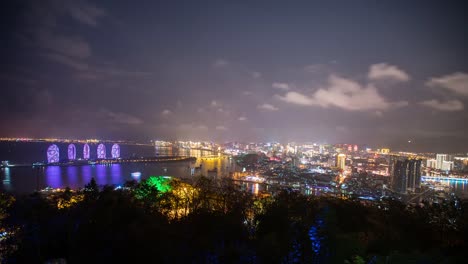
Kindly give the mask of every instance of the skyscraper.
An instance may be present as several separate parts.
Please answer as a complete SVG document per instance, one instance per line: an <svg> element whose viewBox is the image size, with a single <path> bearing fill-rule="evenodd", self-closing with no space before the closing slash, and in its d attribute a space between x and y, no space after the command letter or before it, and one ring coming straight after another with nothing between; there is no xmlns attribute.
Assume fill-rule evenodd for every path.
<svg viewBox="0 0 468 264"><path fill-rule="evenodd" d="M418 188L420 188L421 178L421 165L422 161L418 159L411 159L410 161L409 159L408 170L408 179L407 188L413 191L414 191Z"/></svg>
<svg viewBox="0 0 468 264"><path fill-rule="evenodd" d="M454 166L454 162L452 161L443 161L442 163L441 170L448 171L449 171L453 170Z"/></svg>
<svg viewBox="0 0 468 264"><path fill-rule="evenodd" d="M345 169L345 165L346 155L344 154L338 154L336 158L336 167L341 168L339 169L343 170Z"/></svg>
<svg viewBox="0 0 468 264"><path fill-rule="evenodd" d="M421 177L421 160L404 157L392 156L390 164L390 174L392 178L392 186L393 190L399 193L407 193L408 189L413 191L420 187Z"/></svg>
<svg viewBox="0 0 468 264"><path fill-rule="evenodd" d="M447 154L437 154L436 157L436 169L442 169L443 163L445 161L447 161Z"/></svg>
<svg viewBox="0 0 468 264"><path fill-rule="evenodd" d="M437 164L437 163L436 159L428 159L426 165L427 168L436 168Z"/></svg>

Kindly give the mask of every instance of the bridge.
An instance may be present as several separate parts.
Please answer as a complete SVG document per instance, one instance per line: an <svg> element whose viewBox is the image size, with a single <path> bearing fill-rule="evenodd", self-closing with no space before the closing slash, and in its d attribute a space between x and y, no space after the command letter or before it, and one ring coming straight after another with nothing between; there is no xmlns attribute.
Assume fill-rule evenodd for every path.
<svg viewBox="0 0 468 264"><path fill-rule="evenodd" d="M47 152L47 159L48 163L56 163L60 162L60 148L55 144L53 144L48 147ZM72 143L68 145L67 152L67 156L69 161L73 161L77 159L77 152L75 144ZM97 153L97 159L107 159L107 155L106 146L101 142L97 147L96 151ZM120 147L117 143L113 143L111 150L111 157L114 159L120 159ZM83 147L83 160L89 160L91 156L91 148L89 144L85 143Z"/></svg>

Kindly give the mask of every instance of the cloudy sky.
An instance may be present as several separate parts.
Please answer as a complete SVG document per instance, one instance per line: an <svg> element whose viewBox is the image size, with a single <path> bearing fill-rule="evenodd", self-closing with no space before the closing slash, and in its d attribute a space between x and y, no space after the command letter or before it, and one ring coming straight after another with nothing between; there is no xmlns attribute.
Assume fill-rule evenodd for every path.
<svg viewBox="0 0 468 264"><path fill-rule="evenodd" d="M395 149L423 151L468 151L468 32L466 15L468 8L464 1L169 1L88 1L57 1L2 1L1 18L2 31L0 77L1 92L0 101L0 136L61 137L91 137L117 139L194 139L224 141L287 141L367 144L376 147L387 146Z"/></svg>

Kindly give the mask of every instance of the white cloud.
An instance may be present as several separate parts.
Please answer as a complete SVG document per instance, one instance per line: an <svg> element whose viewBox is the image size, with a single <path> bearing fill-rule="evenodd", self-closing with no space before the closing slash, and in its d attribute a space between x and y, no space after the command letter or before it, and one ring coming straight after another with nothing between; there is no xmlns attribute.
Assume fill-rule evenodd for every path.
<svg viewBox="0 0 468 264"><path fill-rule="evenodd" d="M288 91L286 90L290 90L290 86L286 83L280 83L276 82L272 84L272 87L278 89Z"/></svg>
<svg viewBox="0 0 468 264"><path fill-rule="evenodd" d="M460 95L467 96L468 96L468 74L459 72L448 75L437 78L432 78L425 84L431 87L439 87L444 88L453 92Z"/></svg>
<svg viewBox="0 0 468 264"><path fill-rule="evenodd" d="M395 66L384 63L380 63L378 64L374 64L370 66L368 77L371 80L388 80L405 81L409 81L410 77L407 73Z"/></svg>
<svg viewBox="0 0 468 264"><path fill-rule="evenodd" d="M288 92L283 96L279 96L277 97L286 102L301 105L315 105L317 104L315 100L313 98L297 92Z"/></svg>
<svg viewBox="0 0 468 264"><path fill-rule="evenodd" d="M256 79L261 77L262 76L260 72L253 72L251 73L252 77Z"/></svg>
<svg viewBox="0 0 468 264"><path fill-rule="evenodd" d="M215 130L216 129L217 130L224 131L228 129L225 127L225 126L220 125L216 126Z"/></svg>
<svg viewBox="0 0 468 264"><path fill-rule="evenodd" d="M259 105L256 107L261 110L271 111L275 111L279 110L278 108L270 104L266 103Z"/></svg>
<svg viewBox="0 0 468 264"><path fill-rule="evenodd" d="M167 109L164 110L160 113L164 116L167 116L173 113L169 110Z"/></svg>
<svg viewBox="0 0 468 264"><path fill-rule="evenodd" d="M247 119L247 117L243 116L242 116L237 119L240 121L246 121Z"/></svg>
<svg viewBox="0 0 468 264"><path fill-rule="evenodd" d="M243 91L242 94L243 95L247 96L252 95L252 92L250 91Z"/></svg>
<svg viewBox="0 0 468 264"><path fill-rule="evenodd" d="M352 80L336 76L337 75L330 75L327 86L318 90L310 96L297 92L290 91L283 96L276 96L286 102L294 104L312 106L320 106L326 108L333 106L347 110L354 111L377 110L386 110L393 107L400 107L408 105L407 101L389 102L379 94L376 88L372 85L363 86Z"/></svg>
<svg viewBox="0 0 468 264"><path fill-rule="evenodd" d="M214 61L212 65L214 66L212 67L219 68L224 67L228 65L230 63L227 60L223 59L219 59L215 61Z"/></svg>
<svg viewBox="0 0 468 264"><path fill-rule="evenodd" d="M213 107L217 107L221 106L221 104L215 100L212 100L210 105Z"/></svg>
<svg viewBox="0 0 468 264"><path fill-rule="evenodd" d="M421 105L442 111L459 111L464 109L464 105L461 101L457 100L450 100L443 102L438 100L432 99L434 100L428 100L420 102Z"/></svg>

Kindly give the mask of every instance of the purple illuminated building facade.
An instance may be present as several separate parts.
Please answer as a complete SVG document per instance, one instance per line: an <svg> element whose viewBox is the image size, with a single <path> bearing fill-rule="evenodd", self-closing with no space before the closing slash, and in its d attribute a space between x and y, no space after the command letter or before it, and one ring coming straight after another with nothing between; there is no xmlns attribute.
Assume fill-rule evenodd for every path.
<svg viewBox="0 0 468 264"><path fill-rule="evenodd" d="M112 147L111 153L112 157L112 158L116 159L120 158L120 146L118 144L114 144Z"/></svg>
<svg viewBox="0 0 468 264"><path fill-rule="evenodd" d="M97 150L97 158L100 159L106 159L106 149L104 144L99 144Z"/></svg>
<svg viewBox="0 0 468 264"><path fill-rule="evenodd" d="M58 163L60 160L59 151L59 147L55 144L53 144L48 147L47 152L47 159L48 163ZM72 161L77 159L77 152L75 144L69 144L67 150L68 160ZM97 148L97 159L105 159L107 158L105 145L101 143ZM117 144L113 144L111 150L111 157L114 159L119 159L121 154L120 150L120 146ZM91 156L91 147L86 143L83 147L83 160L89 160Z"/></svg>
<svg viewBox="0 0 468 264"><path fill-rule="evenodd" d="M59 162L59 149L57 145L53 144L48 147L47 153L47 157L48 163L55 163Z"/></svg>
<svg viewBox="0 0 468 264"><path fill-rule="evenodd" d="M90 159L90 148L88 144L85 144L83 148L83 159L88 160Z"/></svg>
<svg viewBox="0 0 468 264"><path fill-rule="evenodd" d="M76 148L74 144L70 144L68 147L68 159L71 160L75 160L76 158Z"/></svg>

